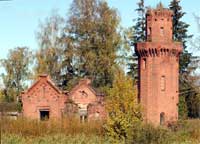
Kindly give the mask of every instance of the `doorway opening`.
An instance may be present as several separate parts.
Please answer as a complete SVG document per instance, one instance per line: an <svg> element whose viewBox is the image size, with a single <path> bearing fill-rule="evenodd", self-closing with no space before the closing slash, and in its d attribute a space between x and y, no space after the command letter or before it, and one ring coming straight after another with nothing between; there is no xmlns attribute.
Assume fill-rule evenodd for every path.
<svg viewBox="0 0 200 144"><path fill-rule="evenodd" d="M49 110L40 110L40 120L45 121L43 120L48 120L49 118Z"/></svg>
<svg viewBox="0 0 200 144"><path fill-rule="evenodd" d="M160 114L160 125L164 125L165 123L165 113L163 112L161 113Z"/></svg>

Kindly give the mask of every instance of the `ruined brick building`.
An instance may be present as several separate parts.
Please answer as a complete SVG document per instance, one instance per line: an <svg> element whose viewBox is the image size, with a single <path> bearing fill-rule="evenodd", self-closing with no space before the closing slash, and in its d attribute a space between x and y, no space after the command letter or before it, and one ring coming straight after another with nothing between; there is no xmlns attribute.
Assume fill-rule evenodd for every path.
<svg viewBox="0 0 200 144"><path fill-rule="evenodd" d="M91 80L89 79L81 79L78 84L74 86L70 92L68 94L69 99L73 101L78 107L78 111L81 121L89 120L93 119L104 119L106 116L106 114L104 106L104 96L103 94L96 91L91 85Z"/></svg>
<svg viewBox="0 0 200 144"><path fill-rule="evenodd" d="M23 116L32 119L59 119L65 116L65 112L69 110L69 103L73 102L73 107L70 111L70 113L74 113L74 112L79 116L81 121L89 120L94 119L101 119L105 118L105 111L104 107L103 96L102 94L98 94L90 85L90 80L88 79L83 79L69 92L64 92L58 89L55 85L51 80L49 76L45 75L40 75L37 81L27 90L23 92L22 93L23 112ZM76 110L73 109L75 108Z"/></svg>
<svg viewBox="0 0 200 144"><path fill-rule="evenodd" d="M145 121L156 125L174 121L178 120L178 106L179 86L178 81L179 75L179 56L182 50L182 44L178 42L173 41L172 36L172 11L162 8L155 9L149 9L146 14L146 42L141 42L136 44L136 52L139 58L139 97L141 104L143 108L143 116Z"/></svg>

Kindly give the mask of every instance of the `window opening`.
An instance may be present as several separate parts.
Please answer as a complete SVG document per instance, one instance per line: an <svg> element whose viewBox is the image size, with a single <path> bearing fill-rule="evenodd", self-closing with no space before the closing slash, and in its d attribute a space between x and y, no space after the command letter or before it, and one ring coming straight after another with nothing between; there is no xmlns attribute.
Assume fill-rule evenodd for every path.
<svg viewBox="0 0 200 144"><path fill-rule="evenodd" d="M147 35L151 35L151 27L149 27L148 30Z"/></svg>
<svg viewBox="0 0 200 144"><path fill-rule="evenodd" d="M161 36L164 36L164 27L162 27L161 26L160 31Z"/></svg>
<svg viewBox="0 0 200 144"><path fill-rule="evenodd" d="M48 120L49 118L49 110L40 110L40 120L45 121L43 120Z"/></svg>
<svg viewBox="0 0 200 144"><path fill-rule="evenodd" d="M146 67L146 58L145 58L143 59L142 60L142 69L144 69L145 71Z"/></svg>
<svg viewBox="0 0 200 144"><path fill-rule="evenodd" d="M161 90L161 91L165 91L166 87L166 80L165 76L162 76L161 79L161 84L160 82Z"/></svg>

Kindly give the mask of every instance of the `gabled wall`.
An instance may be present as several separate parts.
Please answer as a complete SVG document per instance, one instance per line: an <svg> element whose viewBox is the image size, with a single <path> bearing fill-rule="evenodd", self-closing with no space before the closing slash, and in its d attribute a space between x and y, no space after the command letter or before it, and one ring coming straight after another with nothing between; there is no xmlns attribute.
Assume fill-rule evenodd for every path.
<svg viewBox="0 0 200 144"><path fill-rule="evenodd" d="M23 112L23 116L27 118L36 119L40 119L40 110L44 110L49 111L49 118L60 118L62 117L62 113L64 109L65 105L65 103L67 100L67 95L63 94L51 81L49 77L46 75L41 75L35 84L34 84L26 91L22 93Z"/></svg>
<svg viewBox="0 0 200 144"><path fill-rule="evenodd" d="M84 116L83 120L84 118L85 120L87 116L87 120L92 120L101 119L105 118L105 106L103 102L100 102L104 100L102 98L103 96L98 94L91 86L90 84L90 80L88 79L82 79L79 83L79 84L74 87L69 94L69 99L71 99L74 103L78 105L79 110L79 114L82 119L82 116Z"/></svg>

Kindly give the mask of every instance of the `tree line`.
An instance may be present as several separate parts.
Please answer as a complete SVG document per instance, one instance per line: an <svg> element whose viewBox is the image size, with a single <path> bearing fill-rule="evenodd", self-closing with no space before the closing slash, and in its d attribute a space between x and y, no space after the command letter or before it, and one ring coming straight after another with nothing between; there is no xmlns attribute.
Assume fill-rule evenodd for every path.
<svg viewBox="0 0 200 144"><path fill-rule="evenodd" d="M134 86L138 79L137 71L138 67L137 62L137 57L135 53L130 56L126 55L134 48L134 43L141 42L146 40L146 35L145 31L146 27L146 19L145 15L147 8L145 5L144 0L138 0L136 12L139 14L133 17L134 19L133 26L127 30L126 30L120 26L120 17L117 9L109 7L108 3L103 0L73 0L69 10L67 18L62 17L55 11L41 23L40 23L36 34L39 47L35 52L27 47L17 47L9 51L7 58L1 60L1 67L5 70L1 75L3 86L0 94L1 94L2 101L11 102L16 101L20 95L20 92L26 89L28 84L28 81L36 79L39 74L46 74L50 75L54 82L63 90L70 89L80 78L87 77L91 78L93 82L92 85L97 88L103 91L106 91L116 86L116 73L123 73L124 77L131 77ZM200 100L199 91L196 85L198 78L192 74L197 69L198 58L193 56L188 51L188 47L187 40L193 36L188 34L188 29L189 25L182 20L183 16L185 15L180 4L180 1L172 0L169 5L169 8L174 12L173 21L173 40L183 42L184 50L180 57L180 82L180 93L179 110L180 118L195 117L199 117L199 110ZM123 72L125 68L124 64L128 64L128 70L127 75Z"/></svg>
<svg viewBox="0 0 200 144"><path fill-rule="evenodd" d="M112 84L114 71L118 66L121 55L117 54L122 48L122 32L120 26L120 18L116 9L110 8L106 2L101 0L74 0L71 5L67 18L63 18L55 11L40 24L36 35L39 47L38 50L34 51L26 47L18 47L9 51L7 58L1 60L1 65L5 71L1 76L5 87L2 93L6 101L15 101L20 92L26 88L27 84L27 80L36 79L39 74L48 74L59 87L63 89L69 89L79 78L88 77L92 79L94 87L110 87Z"/></svg>

